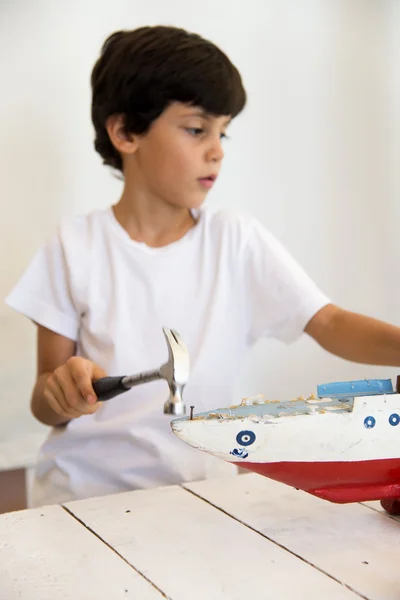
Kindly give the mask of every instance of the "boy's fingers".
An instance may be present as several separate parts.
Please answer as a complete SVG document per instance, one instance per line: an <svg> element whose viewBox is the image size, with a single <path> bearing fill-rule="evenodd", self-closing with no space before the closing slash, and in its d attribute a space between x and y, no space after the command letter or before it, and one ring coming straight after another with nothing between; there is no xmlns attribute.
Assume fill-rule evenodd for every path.
<svg viewBox="0 0 400 600"><path fill-rule="evenodd" d="M91 375L92 377L92 381L95 381L101 378L106 377L107 377L107 373L99 366L93 363L92 364L92 371Z"/></svg>
<svg viewBox="0 0 400 600"><path fill-rule="evenodd" d="M69 418L76 418L83 414L73 407L68 405L64 391L56 376L49 377L46 383L46 388L44 392L46 399L50 406L56 413Z"/></svg>
<svg viewBox="0 0 400 600"><path fill-rule="evenodd" d="M80 390L77 386L70 372L64 370L61 377L58 378L57 382L61 389L63 397L62 402L68 411L73 412L75 416L80 416L87 413L87 402L81 394Z"/></svg>
<svg viewBox="0 0 400 600"><path fill-rule="evenodd" d="M102 378L107 376L107 373L100 367L94 363L88 363L88 371L90 375L91 379L91 388L92 390L90 394L87 399L90 404L94 404L97 403L97 396L94 391L92 383Z"/></svg>
<svg viewBox="0 0 400 600"><path fill-rule="evenodd" d="M107 376L107 374L104 369L93 363L92 364L92 383L97 380ZM89 398L89 402L97 403L97 396L95 392L93 390L93 394L94 395Z"/></svg>
<svg viewBox="0 0 400 600"><path fill-rule="evenodd" d="M71 359L67 362L69 368L69 372L72 380L77 389L77 391L81 396L81 400L85 401L89 404L94 404L96 401L96 396L92 386L91 369L87 367L91 364L87 361L74 356L75 360Z"/></svg>
<svg viewBox="0 0 400 600"><path fill-rule="evenodd" d="M100 405L99 401L94 404L86 404L85 409L85 414L93 414L99 409Z"/></svg>
<svg viewBox="0 0 400 600"><path fill-rule="evenodd" d="M85 402L85 406L82 402L82 407L84 406L84 411L81 411L69 406L65 408L62 402L51 393L50 390L45 390L44 395L50 407L59 415L68 419L75 419L80 417L86 414L90 414L95 413L99 405L91 406L86 403Z"/></svg>

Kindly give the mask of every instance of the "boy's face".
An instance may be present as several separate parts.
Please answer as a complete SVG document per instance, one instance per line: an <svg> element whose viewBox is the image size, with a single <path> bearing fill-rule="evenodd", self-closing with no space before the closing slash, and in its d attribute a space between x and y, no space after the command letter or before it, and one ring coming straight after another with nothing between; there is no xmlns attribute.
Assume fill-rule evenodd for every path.
<svg viewBox="0 0 400 600"><path fill-rule="evenodd" d="M201 205L218 176L224 154L223 147L223 139L230 120L230 116L214 116L197 107L175 102L170 105L152 125L147 133L136 137L136 151L124 159L124 169L132 169L132 181L141 182L142 187L154 197L170 205L183 208L195 208Z"/></svg>

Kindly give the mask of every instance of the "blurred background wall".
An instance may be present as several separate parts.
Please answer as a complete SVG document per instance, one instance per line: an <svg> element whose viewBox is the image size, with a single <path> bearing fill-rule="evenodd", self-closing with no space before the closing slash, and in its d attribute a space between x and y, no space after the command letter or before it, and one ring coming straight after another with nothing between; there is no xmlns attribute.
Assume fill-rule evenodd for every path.
<svg viewBox="0 0 400 600"><path fill-rule="evenodd" d="M203 0L200 4L184 0L112 0L59 0L0 0L0 298L4 298L21 275L32 256L64 215L86 212L116 202L122 185L102 164L93 147L93 134L90 119L90 71L106 36L115 30L150 24L170 24L196 31L219 45L239 67L249 95L248 107L232 126L222 176L206 202L216 207L227 207L253 214L278 237L335 303L400 325L399 288L399 199L400 3L395 0ZM400 370L356 365L331 356L305 337L290 347L271 340L262 341L249 356L238 381L237 397L263 392L269 398L285 398L313 392L317 383L348 378L395 377ZM0 468L4 467L17 446L24 463L46 431L29 416L29 398L35 375L35 327L0 302Z"/></svg>

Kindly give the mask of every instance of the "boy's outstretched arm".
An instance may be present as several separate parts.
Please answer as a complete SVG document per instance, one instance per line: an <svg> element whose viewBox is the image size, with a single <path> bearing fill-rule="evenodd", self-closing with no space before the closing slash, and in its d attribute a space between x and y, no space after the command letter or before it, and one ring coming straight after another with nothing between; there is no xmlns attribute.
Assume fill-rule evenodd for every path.
<svg viewBox="0 0 400 600"><path fill-rule="evenodd" d="M400 328L378 320L342 309L334 305L329 304L316 313L306 326L305 331L323 347L330 352L345 359L355 362L386 366L400 366Z"/></svg>

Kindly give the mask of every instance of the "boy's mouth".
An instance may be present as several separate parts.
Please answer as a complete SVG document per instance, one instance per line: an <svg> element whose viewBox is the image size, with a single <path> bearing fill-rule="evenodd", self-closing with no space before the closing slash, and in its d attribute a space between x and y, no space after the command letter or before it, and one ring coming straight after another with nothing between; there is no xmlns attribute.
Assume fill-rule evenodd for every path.
<svg viewBox="0 0 400 600"><path fill-rule="evenodd" d="M208 189L212 187L217 178L217 175L210 175L210 176L199 178L198 180L202 186Z"/></svg>

